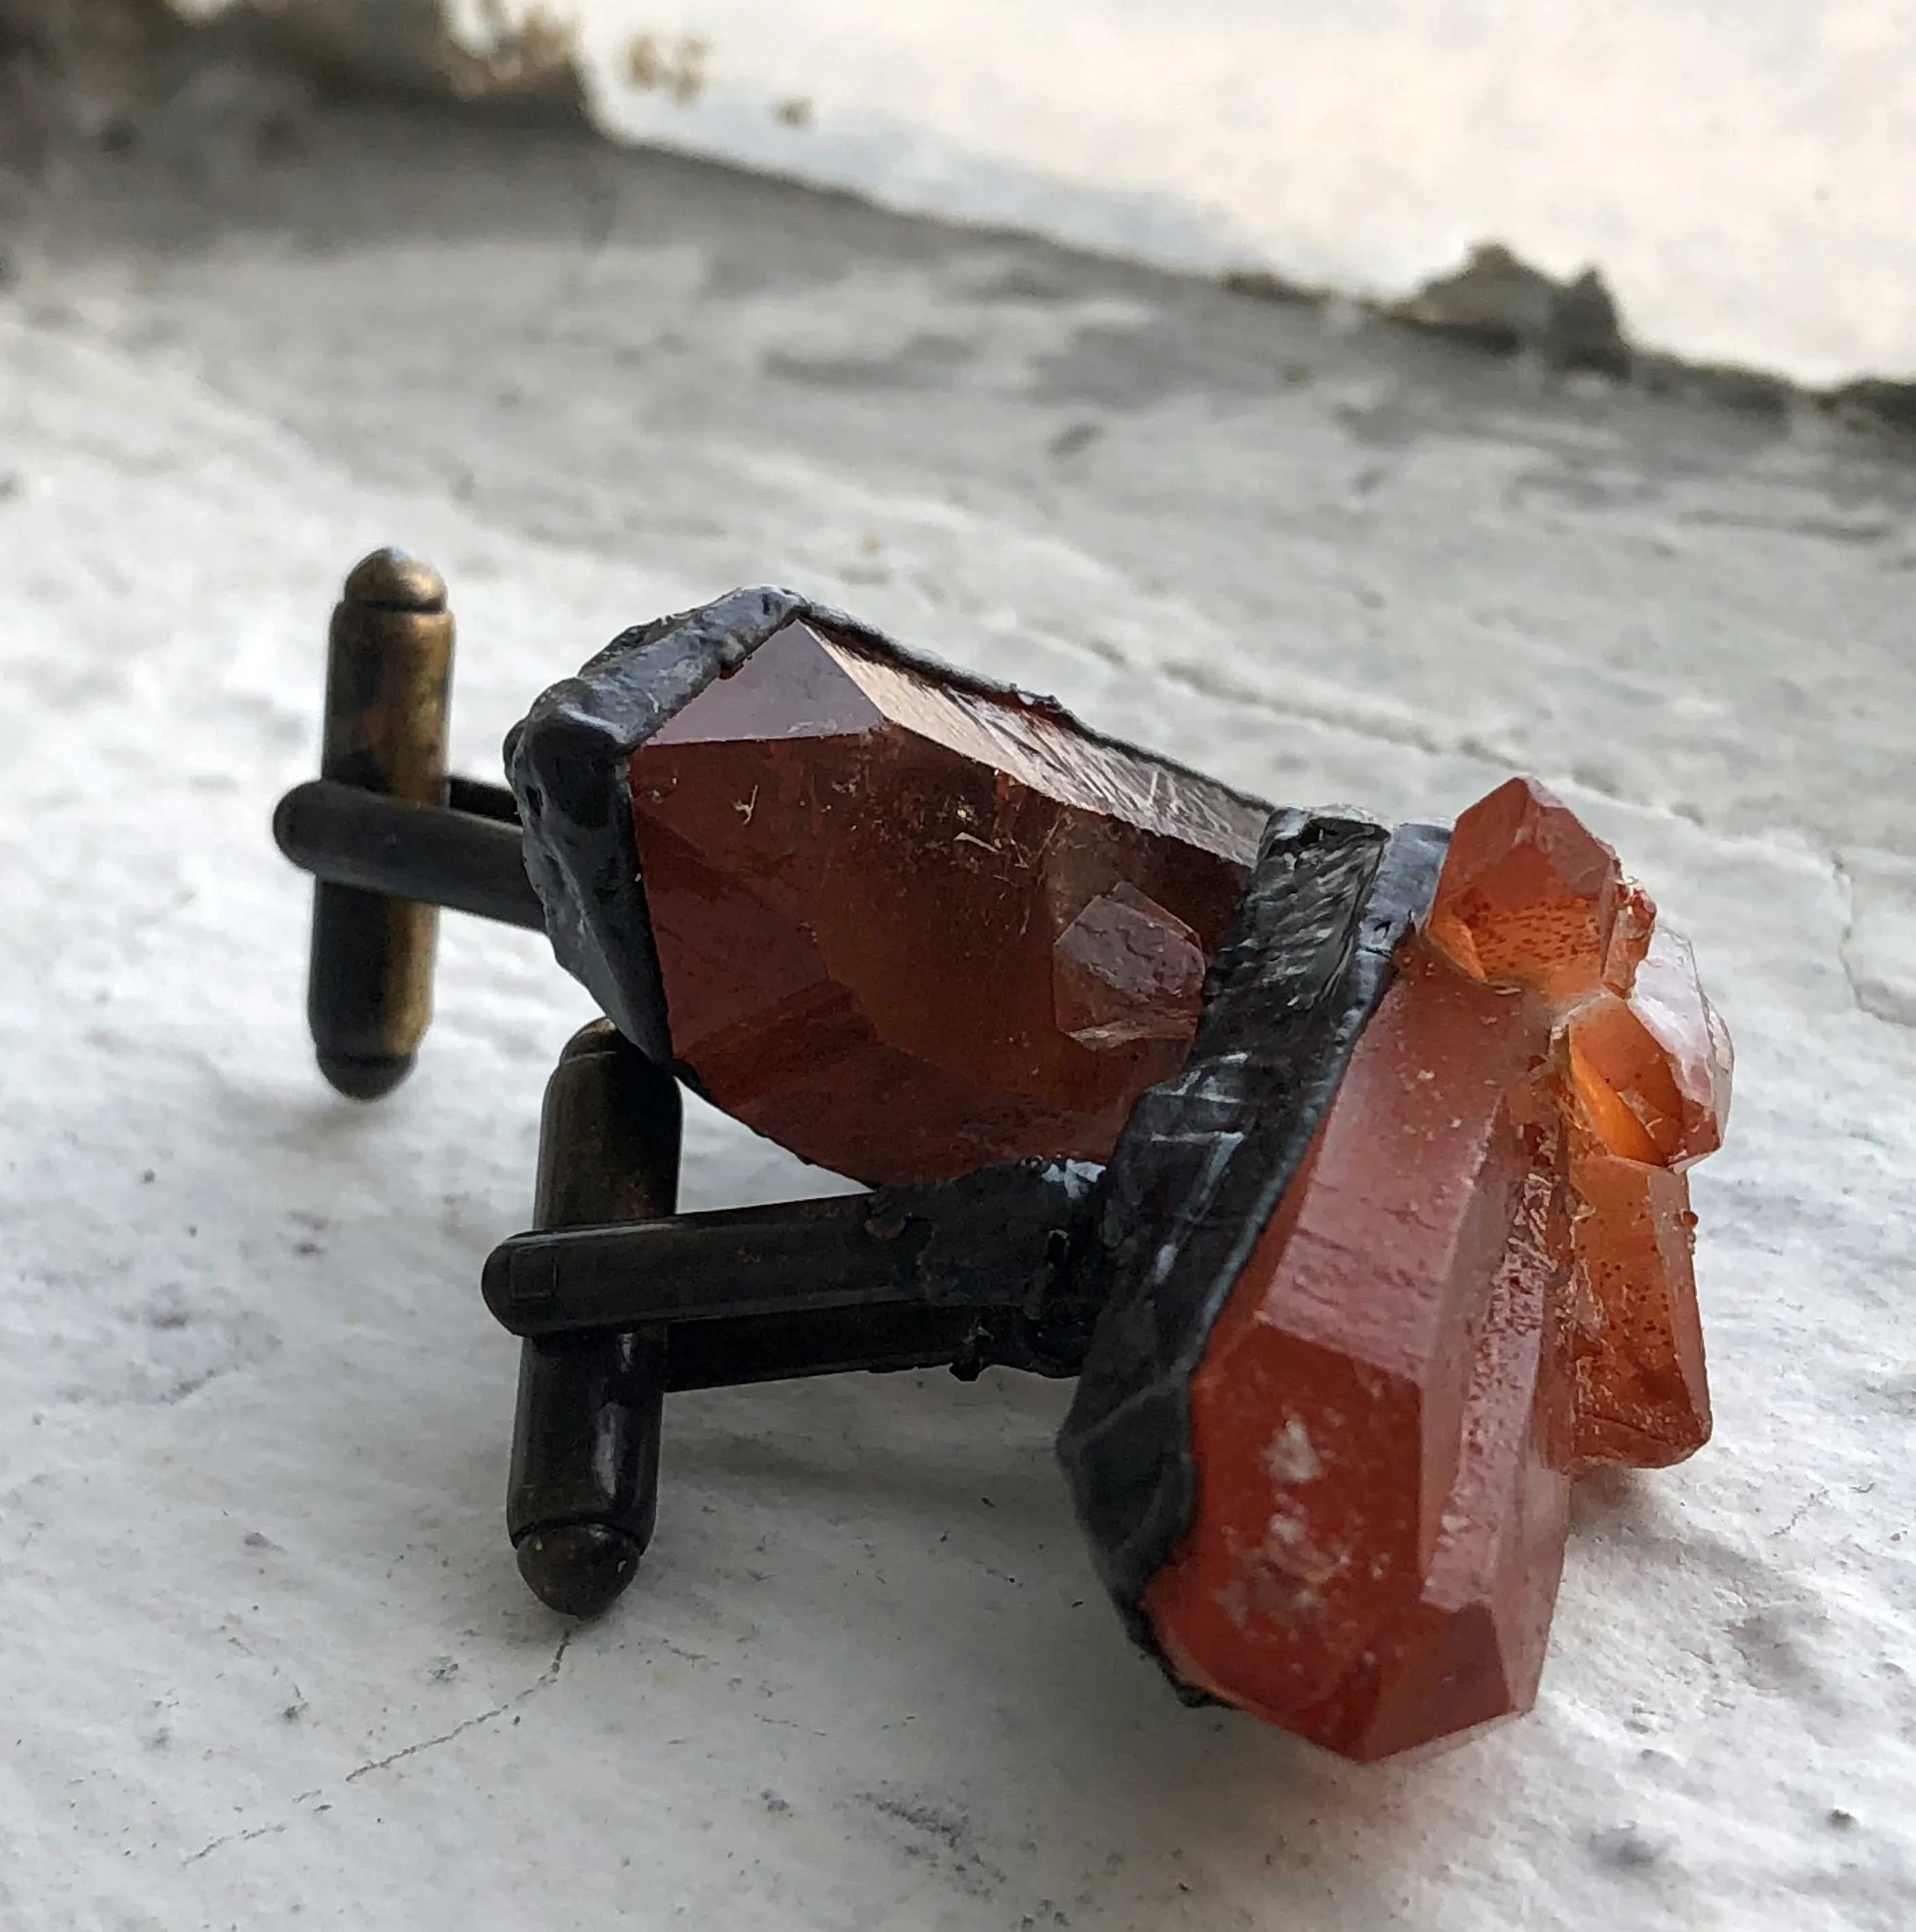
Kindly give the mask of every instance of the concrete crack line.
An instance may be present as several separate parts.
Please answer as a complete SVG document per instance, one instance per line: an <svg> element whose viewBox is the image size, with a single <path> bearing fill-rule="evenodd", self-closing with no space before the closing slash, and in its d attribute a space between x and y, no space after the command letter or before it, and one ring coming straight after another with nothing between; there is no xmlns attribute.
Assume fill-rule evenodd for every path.
<svg viewBox="0 0 1916 1932"><path fill-rule="evenodd" d="M1283 701L1262 687L1221 675L1213 666L1174 660L1157 666L1139 664L1116 654L1105 661L1122 663L1135 675L1158 677L1183 686L1202 697L1239 704L1265 714L1341 731L1370 742L1418 750L1434 758L1461 754L1494 762L1508 762L1503 755L1466 735L1452 741L1408 722L1389 722L1327 704L1318 706ZM1065 648L1085 649L1078 640L1061 638L1056 640Z"/></svg>
<svg viewBox="0 0 1916 1932"><path fill-rule="evenodd" d="M473 1730L492 1723L557 1682L574 1632L568 1631L561 1637L550 1664L535 1682L498 1705L464 1720L446 1731L360 1765L347 1774L342 1783L350 1785L367 1776L437 1748Z"/></svg>
<svg viewBox="0 0 1916 1932"><path fill-rule="evenodd" d="M231 1844L247 1843L262 1838L278 1834L289 1829L293 1820L284 1820L244 1831L227 1834L216 1838L182 1861L187 1866L200 1862L218 1850Z"/></svg>
<svg viewBox="0 0 1916 1932"><path fill-rule="evenodd" d="M1851 950L1857 920L1857 897L1854 879L1845 860L1841 849L1833 848L1828 856L1833 878L1843 902L1843 922L1837 946L1837 956L1853 1002L1860 1012L1871 1012L1855 975Z"/></svg>
<svg viewBox="0 0 1916 1932"><path fill-rule="evenodd" d="M1885 1000L1880 990L1874 995L1863 981L1859 980L1852 950L1858 916L1857 881L1840 847L1831 847L1825 855L1836 886L1842 901L1842 926L1836 944L1836 956L1855 1010L1866 1016L1905 1031L1911 1029L1911 1020L1904 1012L1898 1010L1893 1000Z"/></svg>
<svg viewBox="0 0 1916 1932"><path fill-rule="evenodd" d="M1783 1537L1794 1531L1806 1514L1818 1504L1827 1499L1829 1492L1827 1488L1818 1487L1799 1505L1782 1526L1770 1533L1773 1538Z"/></svg>
<svg viewBox="0 0 1916 1932"><path fill-rule="evenodd" d="M575 1633L569 1630L561 1636L549 1664L534 1682L503 1702L463 1721L449 1730L358 1766L338 1781L343 1788L371 1774L432 1750L511 1712L557 1682ZM218 1835L182 1861L188 1866L200 1862L221 1848L283 1833L302 1820L332 1808L324 1802L288 1819ZM300 1794L294 1803L304 1808L306 1801L321 1796L323 1786Z"/></svg>
<svg viewBox="0 0 1916 1932"><path fill-rule="evenodd" d="M307 1707L308 1700L296 1679L274 1659L262 1660L237 1634L229 1629L224 1633L227 1642L251 1660L258 1663L263 1662L266 1668L275 1676L284 1682L292 1690L297 1708L302 1710Z"/></svg>

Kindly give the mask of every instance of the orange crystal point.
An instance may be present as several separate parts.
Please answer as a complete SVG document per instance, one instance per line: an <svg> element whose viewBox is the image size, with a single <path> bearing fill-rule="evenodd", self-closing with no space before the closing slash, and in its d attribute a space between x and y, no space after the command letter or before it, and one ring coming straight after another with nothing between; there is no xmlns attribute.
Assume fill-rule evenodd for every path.
<svg viewBox="0 0 1916 1932"><path fill-rule="evenodd" d="M1362 1036L1307 1164L1239 1277L1191 1386L1192 1446L1203 1482L1197 1522L1145 1597L1157 1639L1182 1678L1348 1755L1381 1756L1518 1709L1531 1696L1561 1546L1551 1496L1568 1457L1548 1458L1536 1412L1554 1374L1562 1408L1567 1364L1548 1353L1543 1303L1563 1258L1518 1241L1539 1157L1509 1104L1548 1045L1545 1018L1521 996L1464 980L1414 939L1399 954L1399 976Z"/></svg>
<svg viewBox="0 0 1916 1932"><path fill-rule="evenodd" d="M1631 992L1635 974L1656 928L1657 910L1655 903L1635 881L1625 878L1602 968L1603 984L1611 991L1626 998Z"/></svg>
<svg viewBox="0 0 1916 1932"><path fill-rule="evenodd" d="M1508 1246L1493 1280L1476 1345L1458 1467L1440 1519L1438 1536L1416 1598L1384 1621L1335 1694L1300 1720L1302 1733L1356 1759L1371 1760L1461 1738L1486 1724L1530 1708L1538 1689L1567 1532L1572 1390L1566 1374L1560 1310L1566 1194L1554 1142L1542 1145L1527 1177Z"/></svg>
<svg viewBox="0 0 1916 1932"><path fill-rule="evenodd" d="M1575 1460L1659 1466L1683 1460L1707 1439L1711 1424L1692 1259L1693 1220L1681 1171L1720 1146L1730 1097L1734 1058L1728 1034L1702 990L1688 942L1656 925L1654 904L1618 869L1614 854L1532 781L1514 780L1464 814L1448 856L1429 922L1430 935L1467 972L1534 987L1551 1009L1563 1069L1562 1102L1569 1112L1578 1289L1575 1308Z"/></svg>
<svg viewBox="0 0 1916 1932"><path fill-rule="evenodd" d="M1579 1204L1575 1236L1579 1263L1579 1292L1573 1312L1577 1421L1575 1456L1581 1463L1617 1462L1641 1467L1664 1467L1684 1460L1709 1439L1711 1417L1692 1264L1694 1218L1683 1174L1615 1156L1588 1134L1573 1130L1571 1181Z"/></svg>
<svg viewBox="0 0 1916 1932"><path fill-rule="evenodd" d="M1683 1097L1679 1091L1668 1058L1631 1006L1608 993L1595 996L1572 1013L1566 1030L1570 1078L1589 1122L1609 1150L1631 1160L1658 1165L1672 1164L1684 1138Z"/></svg>
<svg viewBox="0 0 1916 1932"><path fill-rule="evenodd" d="M635 838L675 1054L719 1107L805 1159L872 1184L941 1180L1015 1157L1106 1159L1138 1094L1182 1066L1197 1018L1202 979L1247 879L1267 809L1196 776L1091 735L1056 710L921 667L818 622L792 618L638 747L629 768Z"/></svg>
<svg viewBox="0 0 1916 1932"><path fill-rule="evenodd" d="M1479 980L1529 987L1559 1000L1589 991L1601 982L1625 890L1615 853L1587 829L1554 796L1533 779L1517 777L1465 811L1457 823L1428 924L1429 938L1460 969ZM1616 964L1622 972L1628 959L1627 945Z"/></svg>
<svg viewBox="0 0 1916 1932"><path fill-rule="evenodd" d="M1673 1166L1687 1166L1720 1148L1730 1104L1734 1071L1734 1052L1728 1032L1701 987L1692 949L1680 934L1659 928L1652 934L1629 994L1629 1008L1664 1054L1678 1102L1678 1130L1667 1159Z"/></svg>
<svg viewBox="0 0 1916 1932"><path fill-rule="evenodd" d="M1566 1027L1571 1079L1589 1123L1611 1151L1627 1159L1684 1168L1719 1148L1729 1102L1734 1058L1727 1032L1702 990L1689 945L1680 935L1659 928L1650 936L1626 1001L1603 991L1572 1010Z"/></svg>

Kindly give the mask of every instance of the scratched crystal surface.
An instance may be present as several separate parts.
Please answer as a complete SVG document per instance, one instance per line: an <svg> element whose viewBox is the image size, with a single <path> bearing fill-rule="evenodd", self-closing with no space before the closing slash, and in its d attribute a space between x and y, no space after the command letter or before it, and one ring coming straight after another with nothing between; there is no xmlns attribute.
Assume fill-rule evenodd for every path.
<svg viewBox="0 0 1916 1932"><path fill-rule="evenodd" d="M1182 1678L1344 1754L1371 1759L1456 1737L1534 1700L1563 1556L1570 1480L1578 1467L1604 1460L1656 1466L1680 1460L1707 1439L1710 1425L1684 1166L1718 1144L1728 1096L1728 1037L1701 992L1687 945L1654 929L1654 910L1604 847L1539 786L1514 780L1460 820L1427 927L1399 949L1397 977L1364 1034L1303 1169L1239 1274L1191 1384L1193 1448L1201 1475L1197 1522L1146 1594L1156 1640Z"/></svg>
<svg viewBox="0 0 1916 1932"><path fill-rule="evenodd" d="M1147 1039L1189 1040L1200 1015L1206 958L1198 936L1188 926L1127 883L1092 900L1057 939L1053 948L1055 1009L1060 1028L1082 1044L1101 1051Z"/></svg>
<svg viewBox="0 0 1916 1932"><path fill-rule="evenodd" d="M677 1054L718 1106L808 1160L872 1184L934 1180L1011 1157L1106 1158L1138 1093L1182 1066L1196 1022L1203 964L1221 938L1254 860L1264 809L1200 777L1093 736L1053 706L972 686L794 620L770 638L733 676L712 684L633 754L629 770L635 830Z"/></svg>

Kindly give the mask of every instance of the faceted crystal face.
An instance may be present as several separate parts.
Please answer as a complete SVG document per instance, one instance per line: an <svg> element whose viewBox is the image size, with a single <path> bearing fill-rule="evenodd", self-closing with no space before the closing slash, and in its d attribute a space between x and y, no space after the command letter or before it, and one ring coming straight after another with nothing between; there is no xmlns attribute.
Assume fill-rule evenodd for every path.
<svg viewBox="0 0 1916 1932"><path fill-rule="evenodd" d="M1680 935L1659 928L1650 935L1626 1000L1605 992L1584 1003L1570 1016L1568 1030L1572 1073L1581 1100L1612 1152L1656 1164L1683 1168L1719 1148L1730 1099L1734 1058L1727 1031L1702 989L1689 944Z"/></svg>
<svg viewBox="0 0 1916 1932"><path fill-rule="evenodd" d="M1182 1679L1348 1756L1374 1758L1456 1736L1533 1700L1563 1556L1570 1476L1587 1462L1671 1463L1700 1447L1710 1426L1683 1166L1718 1143L1728 1099L1729 1042L1698 986L1687 946L1653 929L1654 908L1563 806L1520 781L1466 814L1440 879L1428 929L1399 948L1397 977L1364 1034L1306 1162L1239 1276L1191 1385L1192 1450L1200 1474L1197 1520L1144 1598L1155 1637Z"/></svg>
<svg viewBox="0 0 1916 1932"><path fill-rule="evenodd" d="M1630 994L1638 966L1644 958L1656 928L1657 908L1638 883L1626 879L1605 955L1602 973L1603 984L1611 991L1623 998ZM1678 945L1686 944L1670 934L1665 937Z"/></svg>
<svg viewBox="0 0 1916 1932"><path fill-rule="evenodd" d="M1687 1185L1681 1174L1611 1154L1590 1136L1572 1131L1571 1180L1579 1217L1575 1248L1578 1270L1572 1312L1577 1462L1661 1468L1683 1460L1708 1440L1710 1413L1692 1258L1694 1217L1689 1210Z"/></svg>
<svg viewBox="0 0 1916 1932"><path fill-rule="evenodd" d="M1518 777L1498 788L1459 817L1428 926L1430 937L1464 971L1485 981L1527 986L1560 998L1585 992L1600 982L1612 940L1624 886L1614 851L1588 831L1554 796L1533 781Z"/></svg>
<svg viewBox="0 0 1916 1932"><path fill-rule="evenodd" d="M1376 1757L1482 1723L1527 1702L1533 1690L1560 1550L1568 1458L1548 1438L1548 1373L1549 1310L1566 1273L1552 1142L1523 1128L1512 1102L1548 1044L1548 1027L1524 997L1466 981L1413 940L1385 1002L1365 1031L1308 1162L1241 1276L1191 1386L1193 1447L1202 1474L1199 1524L1146 1595L1158 1637L1183 1678L1346 1755Z"/></svg>
<svg viewBox="0 0 1916 1932"><path fill-rule="evenodd" d="M806 1159L873 1184L936 1180L1023 1156L1104 1159L1138 1093L1182 1066L1196 1022L1204 962L1221 939L1254 859L1265 810L1206 780L1090 736L1056 710L948 680L795 620L767 640L734 676L711 684L633 754L629 775L635 834L676 1053L718 1106Z"/></svg>
<svg viewBox="0 0 1916 1932"><path fill-rule="evenodd" d="M1189 1040L1199 1018L1206 959L1197 934L1182 920L1126 883L1092 901L1059 938L1054 946L1054 1002L1059 1025L1068 1036L1096 1051L1146 1040Z"/></svg>

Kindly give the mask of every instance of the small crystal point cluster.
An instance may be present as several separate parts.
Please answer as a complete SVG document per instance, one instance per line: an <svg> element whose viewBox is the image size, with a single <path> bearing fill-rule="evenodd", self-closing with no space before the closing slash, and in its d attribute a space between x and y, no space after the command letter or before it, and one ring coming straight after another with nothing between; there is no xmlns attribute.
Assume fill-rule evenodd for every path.
<svg viewBox="0 0 1916 1932"><path fill-rule="evenodd" d="M953 674L788 592L754 590L636 632L542 700L509 749L533 872L559 952L630 1035L736 1118L806 1160L871 1184L940 1184L1020 1159L1102 1163L1104 1176L1054 1282L1087 1337L1062 1372L1082 1371L1059 1452L1101 1575L1128 1626L1176 1682L1360 1760L1428 1746L1527 1706L1536 1694L1578 1468L1678 1462L1710 1433L1685 1170L1721 1141L1731 1053L1689 955L1606 846L1540 786L1514 778L1442 830L1272 807L1084 728L1053 706ZM662 1004L670 1039L644 1031Z"/></svg>
<svg viewBox="0 0 1916 1932"><path fill-rule="evenodd" d="M1653 908L1623 880L1614 854L1540 786L1517 778L1466 812L1455 829L1427 922L1398 948L1395 980L1362 1036L1302 1170L1245 1264L1214 1327L1190 1393L1200 1502L1189 1532L1144 1594L1153 1636L1179 1679L1346 1754L1371 1759L1428 1744L1528 1706L1535 1694L1564 1547L1570 1477L1593 1462L1664 1466L1692 1453L1710 1433L1684 1167L1719 1143L1731 1070L1728 1038L1699 986L1687 946L1655 928Z"/></svg>

